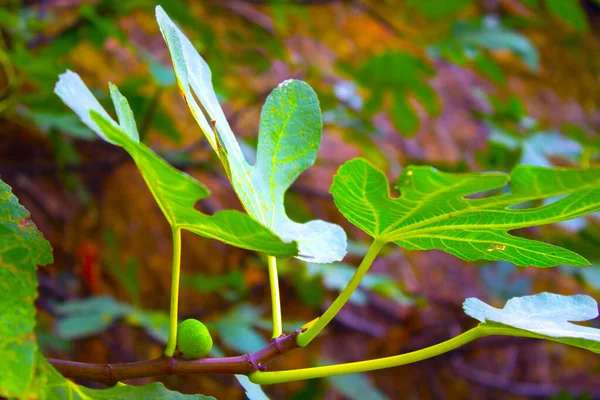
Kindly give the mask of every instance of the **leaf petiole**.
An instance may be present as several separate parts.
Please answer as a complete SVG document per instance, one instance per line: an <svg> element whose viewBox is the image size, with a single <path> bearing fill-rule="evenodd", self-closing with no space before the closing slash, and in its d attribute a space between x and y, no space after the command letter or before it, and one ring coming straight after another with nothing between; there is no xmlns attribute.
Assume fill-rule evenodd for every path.
<svg viewBox="0 0 600 400"><path fill-rule="evenodd" d="M273 319L273 338L276 338L282 335L283 332L282 327L281 308L280 299L279 284L278 279L277 262L276 257L272 256L268 256L268 263L269 279L271 294L272 311Z"/></svg>
<svg viewBox="0 0 600 400"><path fill-rule="evenodd" d="M297 337L297 344L301 347L308 345L327 325L335 316L349 299L357 288L386 242L375 239L369 248L361 263L353 276L346 286L336 299L317 321Z"/></svg>
<svg viewBox="0 0 600 400"><path fill-rule="evenodd" d="M249 379L254 383L262 385L269 384L282 383L301 380L364 372L394 367L421 361L453 350L470 342L481 337L493 334L478 326L446 341L423 349L404 354L384 358L348 363L326 366L283 371L266 372L258 371L249 375Z"/></svg>
<svg viewBox="0 0 600 400"><path fill-rule="evenodd" d="M172 275L171 297L169 326L169 333L167 346L164 352L165 356L172 357L175 351L177 339L178 317L178 307L179 287L180 275L181 253L181 228L172 228L173 240L173 252Z"/></svg>

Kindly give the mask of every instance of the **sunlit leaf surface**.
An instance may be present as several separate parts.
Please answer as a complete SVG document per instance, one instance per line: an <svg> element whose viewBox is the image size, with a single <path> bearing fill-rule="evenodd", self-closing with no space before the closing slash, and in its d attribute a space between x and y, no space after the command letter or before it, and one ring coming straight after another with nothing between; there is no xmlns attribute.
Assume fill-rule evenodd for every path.
<svg viewBox="0 0 600 400"><path fill-rule="evenodd" d="M571 323L590 320L598 317L598 303L592 298L585 295L566 296L550 293L542 293L536 295L520 297L510 299L502 309L495 308L475 298L469 298L463 303L463 308L468 315L480 321L482 326L492 329L498 329L499 334L507 334L518 336L538 337L586 349L596 353L600 353L600 329L582 326Z"/></svg>

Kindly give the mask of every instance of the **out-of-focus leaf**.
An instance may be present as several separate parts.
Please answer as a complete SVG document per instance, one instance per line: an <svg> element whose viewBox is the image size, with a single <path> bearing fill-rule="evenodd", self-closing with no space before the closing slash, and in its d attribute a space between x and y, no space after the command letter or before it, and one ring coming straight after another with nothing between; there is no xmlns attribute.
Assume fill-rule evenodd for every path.
<svg viewBox="0 0 600 400"><path fill-rule="evenodd" d="M569 266L561 266L560 268L561 272L569 275L573 275L579 277L583 282L596 290L600 290L600 264L592 263L592 265L588 267L582 268L576 268Z"/></svg>
<svg viewBox="0 0 600 400"><path fill-rule="evenodd" d="M169 334L169 318L167 314L161 311L157 311L141 310L134 307L125 317L125 321L132 325L144 328L151 337L155 340L162 343L167 343Z"/></svg>
<svg viewBox="0 0 600 400"><path fill-rule="evenodd" d="M97 11L95 7L89 4L84 4L80 9L80 15L85 19L89 21L90 25L96 28L101 33L103 37L110 37L115 38L121 42L125 42L125 34L119 27L116 20L113 18L100 15Z"/></svg>
<svg viewBox="0 0 600 400"><path fill-rule="evenodd" d="M478 153L477 158L483 167L483 169L490 170L508 171L514 168L518 163L521 156L521 152L520 148L514 148L508 147L503 144L490 140L486 149L485 153Z"/></svg>
<svg viewBox="0 0 600 400"><path fill-rule="evenodd" d="M471 3L471 0L407 0L407 4L417 9L425 16L431 18L442 18L454 14L463 9Z"/></svg>
<svg viewBox="0 0 600 400"><path fill-rule="evenodd" d="M56 311L62 316L57 320L56 331L58 336L67 339L78 339L94 335L104 331L110 327L116 320L123 317L130 310L130 306L119 302L108 296L102 296L100 297L92 297L82 300L73 300L56 306Z"/></svg>
<svg viewBox="0 0 600 400"><path fill-rule="evenodd" d="M473 59L477 70L486 77L490 79L493 83L497 84L501 84L505 82L505 77L504 73L497 63L489 56L485 53L481 53Z"/></svg>
<svg viewBox="0 0 600 400"><path fill-rule="evenodd" d="M364 399L375 400L384 400L388 398L368 379L366 374L348 374L329 377L326 379L334 389L345 397L350 400L360 400ZM326 365L332 363L321 361L320 365Z"/></svg>
<svg viewBox="0 0 600 400"><path fill-rule="evenodd" d="M546 8L556 17L575 29L582 32L586 32L589 30L589 26L586 15L579 1L577 0L545 0Z"/></svg>
<svg viewBox="0 0 600 400"><path fill-rule="evenodd" d="M527 110L522 100L516 96L512 96L508 99L504 101L491 95L489 98L490 103L493 108L493 112L490 116L490 119L495 122L505 120L517 123L522 122L527 116Z"/></svg>
<svg viewBox="0 0 600 400"><path fill-rule="evenodd" d="M325 291L321 283L321 276L310 276L306 277L302 276L295 279L291 282L293 283L299 298L303 304L312 309L316 310L320 310L325 300ZM353 295L356 295L356 291Z"/></svg>
<svg viewBox="0 0 600 400"><path fill-rule="evenodd" d="M358 89L355 83L351 81L340 81L335 84L333 88L336 97L341 101L347 104L351 108L356 110L360 110L363 106L363 100L359 93L358 94Z"/></svg>
<svg viewBox="0 0 600 400"><path fill-rule="evenodd" d="M210 191L205 186L188 175L172 167L143 144L138 141L138 135L132 113L125 98L119 93L115 86L111 84L111 94L115 106L118 111L120 125L113 121L81 80L78 75L69 71L62 75L54 90L68 106L73 109L85 124L105 140L123 147L133 158L161 209L172 227L184 229L209 238L213 238L235 246L283 257L296 255L296 245L292 243L284 243L270 231L245 214L232 210L220 211L211 216L201 213L193 208L197 200L209 197Z"/></svg>
<svg viewBox="0 0 600 400"><path fill-rule="evenodd" d="M593 263L590 267L584 268L579 271L586 283L597 290L600 290L600 264Z"/></svg>
<svg viewBox="0 0 600 400"><path fill-rule="evenodd" d="M123 264L119 256L120 249L114 234L108 230L103 233L104 240L107 245L109 250L105 256L105 263L118 281L124 287L135 304L139 301L140 292L141 290L138 272L138 264L135 258L129 257Z"/></svg>
<svg viewBox="0 0 600 400"><path fill-rule="evenodd" d="M591 266L583 268L575 268L568 266L561 266L561 271L573 275L580 277L584 282L595 289L600 290L600 254L597 252L600 245L600 227L598 223L598 217L594 218L586 218L586 223L584 228L578 231L576 235L565 235L556 231L557 239L561 245L569 247L588 258L592 262Z"/></svg>
<svg viewBox="0 0 600 400"><path fill-rule="evenodd" d="M25 113L25 116L29 118L43 131L47 131L54 129L80 139L91 140L95 138L95 135L86 128L77 117L71 114L56 114L44 112L43 111L39 112L32 111Z"/></svg>
<svg viewBox="0 0 600 400"><path fill-rule="evenodd" d="M162 109L158 109L154 114L151 123L152 127L157 130L161 133L163 137L170 139L176 142L180 141L182 137L179 131L176 127L175 122L169 114Z"/></svg>
<svg viewBox="0 0 600 400"><path fill-rule="evenodd" d="M317 96L309 85L301 81L289 80L282 83L269 95L262 111L256 162L252 167L246 160L221 108L212 86L210 69L187 38L175 25L161 8L157 7L157 20L170 51L178 83L189 107L207 139L221 160L228 176L246 211L263 225L275 232L285 241L298 241L299 258L315 262L331 262L340 260L345 256L346 236L341 227L320 220L316 220L301 224L292 221L286 215L283 201L285 192L300 174L314 163L321 139L322 121Z"/></svg>
<svg viewBox="0 0 600 400"><path fill-rule="evenodd" d="M485 22L477 26L461 25L457 25L454 36L456 41L464 45L479 46L489 50L509 50L520 57L526 65L527 65L533 70L539 70L539 54L536 48L528 38L515 31L506 28L495 22Z"/></svg>
<svg viewBox="0 0 600 400"><path fill-rule="evenodd" d="M18 27L20 24L20 20L19 15L6 9L0 9L0 20L3 27L9 28L13 29Z"/></svg>
<svg viewBox="0 0 600 400"><path fill-rule="evenodd" d="M111 388L105 389L91 389L77 384L65 378L59 373L39 354L38 368L43 376L36 382L38 386L32 390L37 392L41 398L50 399L88 400L101 399L119 399L124 400L147 399L202 400L215 400L214 397L205 396L200 394L187 395L166 389L162 383L155 382L144 386L133 386L120 383Z"/></svg>
<svg viewBox="0 0 600 400"><path fill-rule="evenodd" d="M400 132L413 133L417 131L419 126L419 121L418 117L406 99L400 98L401 99L396 98L390 109L390 117L394 125Z"/></svg>
<svg viewBox="0 0 600 400"><path fill-rule="evenodd" d="M183 279L182 284L185 286L191 287L197 290L201 293L209 293L222 292L227 289L231 289L237 292L242 292L246 290L246 285L241 270L236 270L229 273L221 275L211 276L199 273L193 275Z"/></svg>
<svg viewBox="0 0 600 400"><path fill-rule="evenodd" d="M533 8L537 7L538 4L538 0L521 0L521 2L525 4L529 7Z"/></svg>
<svg viewBox="0 0 600 400"><path fill-rule="evenodd" d="M356 271L356 268L350 265L339 263L334 265L324 266L317 264L307 264L307 271L310 276L321 276L324 284L328 289L333 290L340 291L344 289ZM390 278L381 274L371 273L364 277L360 284L361 288L391 299L403 305L412 304L412 300L404 294L397 284ZM355 291L349 300L358 304L362 304L367 300L361 292Z"/></svg>
<svg viewBox="0 0 600 400"><path fill-rule="evenodd" d="M580 144L582 147L582 157L588 152L590 158L597 156L600 151L600 139L594 132L577 125L570 123L565 123L561 128L561 133Z"/></svg>
<svg viewBox="0 0 600 400"><path fill-rule="evenodd" d="M368 245L364 243L351 240L348 243L348 254L364 257L368 251L369 246Z"/></svg>
<svg viewBox="0 0 600 400"><path fill-rule="evenodd" d="M388 112L392 121L396 127L403 135L412 136L417 132L419 125L418 117L409 102L411 96L421 103L429 113L433 114L440 110L436 94L428 84L427 79L433 74L433 70L421 59L411 54L400 52L387 52L367 60L355 70L351 67L344 67L349 73L353 75L359 85L369 90L371 94L363 110L370 115L377 112L382 105L386 93L391 94L391 102Z"/></svg>
<svg viewBox="0 0 600 400"><path fill-rule="evenodd" d="M574 138L570 135L565 135L557 131L539 131L536 123L527 122L521 111L504 109L504 110L489 117L488 126L490 130L489 143L499 145L512 153L513 160L521 164L544 167L551 167L555 165L557 159L563 160L575 165L579 163L586 146L593 146L586 137L580 142L578 137ZM488 152L487 161L499 155ZM521 134L513 130L525 128L526 134ZM518 126L516 129L514 123Z"/></svg>
<svg viewBox="0 0 600 400"><path fill-rule="evenodd" d="M265 394L260 385L255 384L251 382L247 376L243 375L235 375L236 378L242 386L244 388L246 396L248 400L269 400L269 397Z"/></svg>
<svg viewBox="0 0 600 400"><path fill-rule="evenodd" d="M566 296L550 293L543 293L535 295L515 298L509 300L503 309L499 309L492 307L478 299L470 298L464 302L463 307L467 314L481 322L480 326L484 327L491 332L496 331L500 334L506 334L546 339L586 349L596 353L600 353L600 329L582 326L570 323L590 320L598 317L598 304L593 298L583 295Z"/></svg>
<svg viewBox="0 0 600 400"><path fill-rule="evenodd" d="M508 28L501 25L500 21L492 18L487 18L480 21L471 22L461 21L456 23L449 37L437 45L429 49L429 53L434 56L441 56L454 62L449 56L457 57L460 56L470 59L477 55L476 49L484 49L492 51L499 50L509 50L517 56L530 68L536 72L539 68L539 53L533 44L528 38L516 31Z"/></svg>
<svg viewBox="0 0 600 400"><path fill-rule="evenodd" d="M208 324L209 327L217 331L220 338L225 345L232 349L242 353L250 353L258 350L266 346L267 342L263 336L257 331L255 327L260 321L260 316L258 312L254 307L247 305L242 305L232 310L217 321Z"/></svg>
<svg viewBox="0 0 600 400"><path fill-rule="evenodd" d="M546 167L550 167L554 164L550 161L550 157L560 156L576 164L582 152L582 146L576 142L563 136L557 132L539 132L527 136L523 141L523 151L521 159L522 164Z"/></svg>
<svg viewBox="0 0 600 400"><path fill-rule="evenodd" d="M120 302L108 296L100 296L79 300L73 300L56 306L56 311L61 315L57 321L56 332L59 337L72 340L83 338L101 333L110 327L115 321L124 318L127 323L144 328L157 341L166 343L168 336L168 314L158 311L141 310L126 303Z"/></svg>
<svg viewBox="0 0 600 400"><path fill-rule="evenodd" d="M590 140L589 136L585 130L581 127L577 125L570 123L566 123L562 126L561 130L566 136L576 141L581 144L588 144Z"/></svg>
<svg viewBox="0 0 600 400"><path fill-rule="evenodd" d="M525 295L531 291L532 281L531 277L527 276L519 276L518 273L520 270L510 263L501 261L496 263L483 266L480 270L481 278L484 285L488 292L495 297L506 300L512 297ZM577 269L583 271L590 267Z"/></svg>
<svg viewBox="0 0 600 400"><path fill-rule="evenodd" d="M302 5L293 2L277 1L271 1L270 7L272 11L274 24L278 32L285 34L289 19L294 16L303 18L305 19L311 16L306 7L302 7Z"/></svg>
<svg viewBox="0 0 600 400"><path fill-rule="evenodd" d="M22 398L35 376L35 360L37 356L37 347L34 331L36 313L34 303L37 293L37 282L36 269L37 265L46 265L53 261L52 251L49 242L45 240L32 221L29 212L21 206L8 185L0 180L0 289L2 293L0 300L1 317L0 322L0 358L2 362L2 372L0 376L0 396L11 398Z"/></svg>
<svg viewBox="0 0 600 400"><path fill-rule="evenodd" d="M176 78L172 69L163 65L151 55L148 55L147 58L151 74L155 81L162 86L167 87L173 86L176 82Z"/></svg>
<svg viewBox="0 0 600 400"><path fill-rule="evenodd" d="M55 131L50 131L48 137L53 149L55 161L59 171L59 176L63 184L68 191L75 194L83 204L90 205L93 201L90 193L79 175L67 170L66 166L69 164L75 165L80 163L81 159L79 154L72 142L71 138L62 135Z"/></svg>
<svg viewBox="0 0 600 400"><path fill-rule="evenodd" d="M56 323L56 333L60 338L74 340L96 335L108 329L118 320L122 319L125 323L142 328L154 339L162 343L167 343L169 319L167 314L161 311L145 310L133 306L127 303L120 302L108 296L99 296L80 300L69 301L55 306L55 310L60 315ZM211 331L216 332L224 344L230 348L242 353L250 353L266 346L267 342L263 336L258 330L263 328L265 324L257 309L249 305L242 305L233 309L217 320L205 322ZM295 323L293 327L286 325L290 329L296 328L299 323Z"/></svg>
<svg viewBox="0 0 600 400"><path fill-rule="evenodd" d="M398 180L398 187L402 194L399 198L390 198L389 185L385 175L364 159L355 159L344 164L335 175L331 191L338 208L349 221L379 241L395 243L409 250L442 250L468 261L481 260L504 260L523 266L549 267L560 264L589 265L587 260L574 252L548 244L511 235L506 232L516 229L558 222L582 216L600 210L600 169L577 169L518 166L511 174L499 173L478 173L460 174L444 173L427 166L406 168ZM567 195L556 202L540 207L517 209L517 205L533 201ZM478 193L501 189L509 183L511 192L482 198L468 198Z"/></svg>

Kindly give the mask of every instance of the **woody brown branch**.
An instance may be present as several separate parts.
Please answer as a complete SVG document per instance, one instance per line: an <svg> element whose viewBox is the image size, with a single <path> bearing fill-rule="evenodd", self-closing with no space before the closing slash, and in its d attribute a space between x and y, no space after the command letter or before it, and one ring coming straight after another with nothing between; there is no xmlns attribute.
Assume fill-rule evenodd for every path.
<svg viewBox="0 0 600 400"><path fill-rule="evenodd" d="M302 330L296 330L290 334L274 339L264 348L255 352L240 356L220 358L208 358L197 360L186 360L167 357L131 363L109 364L96 364L54 359L47 359L57 371L67 378L104 383L108 386L114 386L117 382L130 379L174 375L184 375L205 374L209 375L224 374L241 374L246 375L259 370L266 370L266 366L272 359L285 353L297 347L296 338Z"/></svg>

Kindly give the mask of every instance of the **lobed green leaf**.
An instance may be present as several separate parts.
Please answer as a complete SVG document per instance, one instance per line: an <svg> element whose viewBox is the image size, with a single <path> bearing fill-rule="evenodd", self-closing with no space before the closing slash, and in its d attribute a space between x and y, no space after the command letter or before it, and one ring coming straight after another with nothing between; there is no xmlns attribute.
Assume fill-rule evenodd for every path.
<svg viewBox="0 0 600 400"><path fill-rule="evenodd" d="M221 160L234 189L247 212L263 225L274 232L286 242L298 241L299 258L314 262L330 262L342 260L346 251L346 235L339 226L318 219L301 224L289 219L285 213L284 200L285 192L300 174L314 163L321 139L322 119L317 96L309 85L301 81L289 80L281 83L268 97L262 110L256 164L251 166L246 160L221 108L213 88L210 69L188 39L169 18L159 5L156 10L157 20L170 52L179 87L192 113L210 144Z"/></svg>
<svg viewBox="0 0 600 400"><path fill-rule="evenodd" d="M132 113L126 100L114 85L110 85L112 98L119 117L119 123L115 122L100 105L76 73L69 71L61 75L55 89L57 94L81 119L85 124L102 138L125 149L134 160L163 213L173 228L185 229L205 237L216 239L231 245L251 250L263 252L273 256L288 257L297 254L296 244L284 242L269 230L244 213L230 210L220 211L212 215L204 214L194 208L196 202L211 195L209 189L195 179L173 167L140 142Z"/></svg>
<svg viewBox="0 0 600 400"><path fill-rule="evenodd" d="M558 264L589 265L588 261L574 252L548 244L511 235L507 231L523 228L554 223L578 217L600 210L600 169L575 169L520 166L511 173L481 173L455 174L440 172L431 167L407 167L398 180L400 198L391 198L386 176L364 159L355 159L342 166L334 178L331 190L336 205L348 220L377 240L395 243L409 250L443 250L465 260L504 260L522 266L550 267ZM539 207L520 208L524 203L565 195L558 201ZM478 193L501 189L510 182L510 193L480 198L469 198Z"/></svg>

